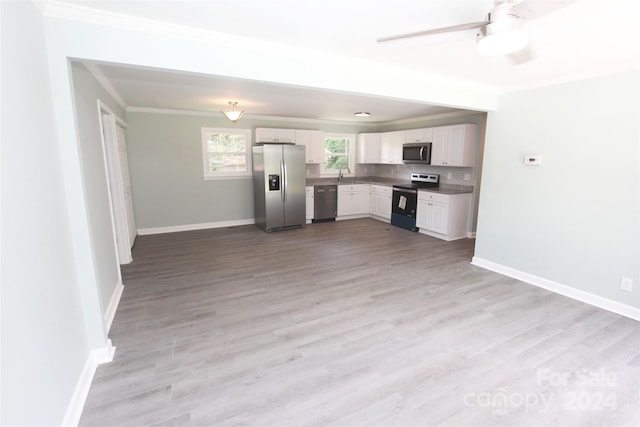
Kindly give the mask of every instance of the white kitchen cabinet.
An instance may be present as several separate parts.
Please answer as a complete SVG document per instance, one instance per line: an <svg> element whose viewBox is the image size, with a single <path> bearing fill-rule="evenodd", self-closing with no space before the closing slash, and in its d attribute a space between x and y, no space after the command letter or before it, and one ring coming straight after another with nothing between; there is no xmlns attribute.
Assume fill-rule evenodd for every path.
<svg viewBox="0 0 640 427"><path fill-rule="evenodd" d="M373 184L370 187L369 212L372 217L386 222L390 222L392 207L392 187Z"/></svg>
<svg viewBox="0 0 640 427"><path fill-rule="evenodd" d="M380 149L380 163L391 164L402 164L402 146L405 140L405 131L395 131L391 132L385 132L381 134Z"/></svg>
<svg viewBox="0 0 640 427"><path fill-rule="evenodd" d="M364 164L375 164L380 163L380 147L381 133L363 133L357 135L357 163Z"/></svg>
<svg viewBox="0 0 640 427"><path fill-rule="evenodd" d="M269 128L256 128L255 132L256 136L255 142L258 143L262 142L285 143L295 143L295 130L291 129Z"/></svg>
<svg viewBox="0 0 640 427"><path fill-rule="evenodd" d="M472 124L463 124L461 125L445 126L432 128L432 148L431 165L443 166L472 167L474 162L476 144L477 126Z"/></svg>
<svg viewBox="0 0 640 427"><path fill-rule="evenodd" d="M468 222L471 193L455 194L448 195L421 190L418 195L416 218L416 225L421 233L447 240L453 240L466 237L468 229Z"/></svg>
<svg viewBox="0 0 640 427"><path fill-rule="evenodd" d="M369 184L338 184L337 219L346 219L358 217L366 217L369 213Z"/></svg>
<svg viewBox="0 0 640 427"><path fill-rule="evenodd" d="M307 186L306 189L306 222L309 223L313 220L314 214L314 187L312 186Z"/></svg>
<svg viewBox="0 0 640 427"><path fill-rule="evenodd" d="M324 132L316 130L295 130L295 141L296 145L305 145L305 156L307 164L320 164L324 162Z"/></svg>
<svg viewBox="0 0 640 427"><path fill-rule="evenodd" d="M413 129L405 131L405 143L432 142L433 137L433 133L432 128L422 128L418 129Z"/></svg>

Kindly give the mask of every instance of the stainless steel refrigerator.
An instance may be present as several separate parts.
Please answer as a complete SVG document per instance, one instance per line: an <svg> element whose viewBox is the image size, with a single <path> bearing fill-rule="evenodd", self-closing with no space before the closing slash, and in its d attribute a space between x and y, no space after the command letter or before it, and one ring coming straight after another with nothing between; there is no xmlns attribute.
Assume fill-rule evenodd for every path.
<svg viewBox="0 0 640 427"><path fill-rule="evenodd" d="M268 232L304 226L306 217L305 212L306 206L305 201L306 193L305 147L300 145L282 144L265 144L252 146L255 218L256 226Z"/></svg>

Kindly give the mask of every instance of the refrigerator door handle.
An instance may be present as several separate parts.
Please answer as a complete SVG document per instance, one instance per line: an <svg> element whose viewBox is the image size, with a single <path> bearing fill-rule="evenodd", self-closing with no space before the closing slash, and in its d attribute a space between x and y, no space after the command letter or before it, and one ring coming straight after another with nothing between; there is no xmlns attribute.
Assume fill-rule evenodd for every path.
<svg viewBox="0 0 640 427"><path fill-rule="evenodd" d="M284 160L281 160L281 166L280 164L281 174L281 179L282 183L280 191L281 191L281 200L284 204L285 199L286 183L285 167Z"/></svg>
<svg viewBox="0 0 640 427"><path fill-rule="evenodd" d="M283 179L284 183L283 188L283 202L286 202L287 196L288 185L287 166L283 159L283 169L284 175Z"/></svg>

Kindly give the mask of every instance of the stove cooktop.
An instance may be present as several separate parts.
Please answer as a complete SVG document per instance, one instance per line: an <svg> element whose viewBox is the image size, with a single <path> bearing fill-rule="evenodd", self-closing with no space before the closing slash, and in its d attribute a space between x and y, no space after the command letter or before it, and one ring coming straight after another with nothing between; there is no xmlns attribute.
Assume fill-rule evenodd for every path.
<svg viewBox="0 0 640 427"><path fill-rule="evenodd" d="M415 173L411 173L411 182L404 184L397 184L392 187L399 188L410 189L415 190L425 188L437 188L439 185L439 175L435 174Z"/></svg>

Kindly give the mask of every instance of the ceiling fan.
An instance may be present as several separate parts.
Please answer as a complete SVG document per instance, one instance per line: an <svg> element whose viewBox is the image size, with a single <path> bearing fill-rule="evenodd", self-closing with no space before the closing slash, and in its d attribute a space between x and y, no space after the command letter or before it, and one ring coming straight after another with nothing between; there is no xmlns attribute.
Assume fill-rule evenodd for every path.
<svg viewBox="0 0 640 427"><path fill-rule="evenodd" d="M479 29L476 35L476 48L478 53L482 55L496 55L515 54L514 61L521 63L530 59L530 51L524 55L516 55L526 50L529 38L524 26L528 21L553 12L571 3L576 0L561 1L539 0L495 0L495 4L485 20L439 28L378 38L376 42L381 43L404 39L466 30Z"/></svg>

